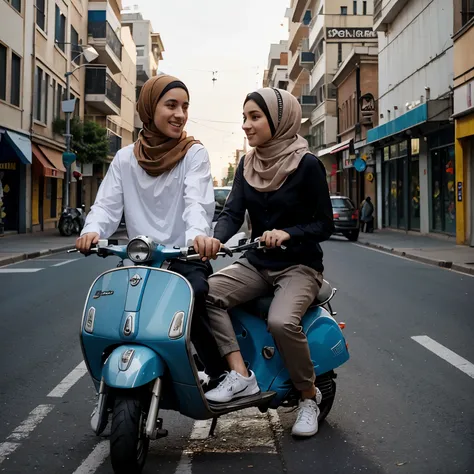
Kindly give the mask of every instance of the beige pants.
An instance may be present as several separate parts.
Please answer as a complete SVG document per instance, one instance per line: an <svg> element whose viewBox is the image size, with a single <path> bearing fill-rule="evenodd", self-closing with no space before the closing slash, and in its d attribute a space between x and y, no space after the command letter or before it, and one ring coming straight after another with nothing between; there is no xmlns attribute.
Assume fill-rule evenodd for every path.
<svg viewBox="0 0 474 474"><path fill-rule="evenodd" d="M244 258L209 277L209 290L207 306L210 324L222 356L240 350L228 311L234 307L270 293L274 290L274 297L271 304L268 317L268 327L274 339L295 387L300 391L310 389L314 384L315 376L306 337L302 330L301 319L318 294L323 280L322 274L309 267L302 265L293 266L281 271L258 270Z"/></svg>

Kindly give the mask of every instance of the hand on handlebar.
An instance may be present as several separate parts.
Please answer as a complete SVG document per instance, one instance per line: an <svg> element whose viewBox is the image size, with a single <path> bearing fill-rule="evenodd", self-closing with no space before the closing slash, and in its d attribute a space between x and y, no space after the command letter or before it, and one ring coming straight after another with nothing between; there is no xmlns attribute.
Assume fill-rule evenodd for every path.
<svg viewBox="0 0 474 474"><path fill-rule="evenodd" d="M99 242L99 238L100 238L99 234L94 232L89 232L91 233L87 233L80 237L76 240L76 249L82 253L84 254L88 254L90 252L91 246L96 244Z"/></svg>
<svg viewBox="0 0 474 474"><path fill-rule="evenodd" d="M283 242L290 240L291 236L287 232L280 230L273 229L272 231L265 231L259 241L266 246L265 247L269 248L282 247Z"/></svg>
<svg viewBox="0 0 474 474"><path fill-rule="evenodd" d="M202 261L206 261L210 259L215 260L219 251L220 251L222 246L221 242L217 239L203 235L198 235L194 240L193 245L194 249L200 256Z"/></svg>

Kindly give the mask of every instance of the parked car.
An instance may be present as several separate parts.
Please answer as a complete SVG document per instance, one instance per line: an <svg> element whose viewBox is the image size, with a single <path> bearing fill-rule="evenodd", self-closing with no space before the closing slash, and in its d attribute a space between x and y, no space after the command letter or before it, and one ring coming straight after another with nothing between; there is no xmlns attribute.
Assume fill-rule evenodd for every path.
<svg viewBox="0 0 474 474"><path fill-rule="evenodd" d="M357 241L359 236L360 227L359 216L359 211L349 197L335 195L331 197L335 230L335 234L341 234L351 241Z"/></svg>
<svg viewBox="0 0 474 474"><path fill-rule="evenodd" d="M221 213L224 208L227 199L229 195L232 188L231 186L225 186L221 187L214 187L214 193L216 205L213 221L213 228L214 228L220 213ZM246 212L245 219L243 224L238 233L236 239L232 238L237 241L235 243L232 239L232 243L227 242L229 246L238 245L238 239L243 238L250 238L251 234L251 227L250 218L248 212ZM244 237L242 233L246 235Z"/></svg>

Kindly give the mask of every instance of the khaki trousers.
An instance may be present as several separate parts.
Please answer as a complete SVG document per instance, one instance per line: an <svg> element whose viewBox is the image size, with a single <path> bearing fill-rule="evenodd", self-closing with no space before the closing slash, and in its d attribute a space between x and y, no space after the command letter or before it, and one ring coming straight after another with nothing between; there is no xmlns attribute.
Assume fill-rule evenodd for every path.
<svg viewBox="0 0 474 474"><path fill-rule="evenodd" d="M271 304L268 317L268 328L274 339L295 387L300 391L310 389L314 384L315 376L306 337L302 330L301 319L318 294L323 281L322 274L309 267L302 265L296 265L280 271L258 270L245 259L241 259L228 267L216 273L209 278L209 291L207 302L209 322L222 357L240 350L228 311L234 307L270 293L274 290L274 297Z"/></svg>

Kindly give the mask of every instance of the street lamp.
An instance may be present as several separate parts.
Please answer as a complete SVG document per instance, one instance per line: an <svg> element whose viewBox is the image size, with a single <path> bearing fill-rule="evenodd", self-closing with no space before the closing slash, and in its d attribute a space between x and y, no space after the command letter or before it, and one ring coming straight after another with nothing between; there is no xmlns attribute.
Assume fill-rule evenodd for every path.
<svg viewBox="0 0 474 474"><path fill-rule="evenodd" d="M66 131L65 135L66 141L66 151L63 155L63 163L66 168L66 178L63 184L63 209L69 207L69 186L71 166L76 158L75 154L71 152L71 140L72 136L70 132L71 115L74 110L75 100L71 100L70 95L70 76L76 71L96 59L99 55L93 46L84 46L81 53L76 56L73 60L74 61L82 55L87 62L76 67L71 71L65 72L66 88L66 95L65 99L62 103L62 110L65 114L66 118ZM77 46L81 47L81 45L73 45Z"/></svg>

